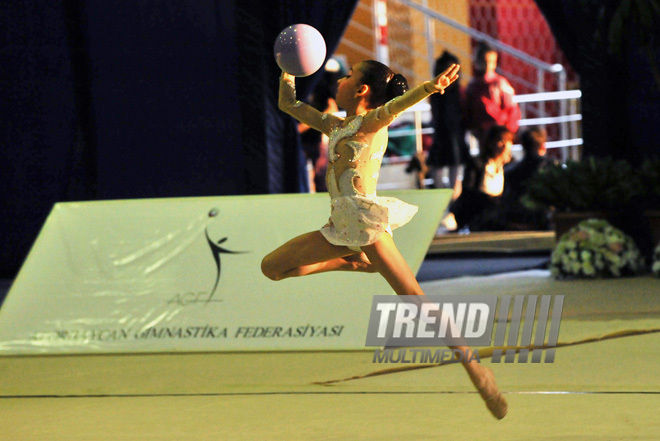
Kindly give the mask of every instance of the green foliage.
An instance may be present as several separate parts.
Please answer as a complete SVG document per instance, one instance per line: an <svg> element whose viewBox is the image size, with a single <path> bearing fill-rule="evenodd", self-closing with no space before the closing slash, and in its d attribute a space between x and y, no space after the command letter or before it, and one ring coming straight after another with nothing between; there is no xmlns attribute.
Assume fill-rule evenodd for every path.
<svg viewBox="0 0 660 441"><path fill-rule="evenodd" d="M547 166L528 182L527 192L523 197L523 202L528 208L537 209L553 208L563 212L590 211L601 211L616 212L632 202L641 192L641 185L630 164L626 161L609 158L599 158L591 157L581 161L569 161L565 164L558 164Z"/></svg>

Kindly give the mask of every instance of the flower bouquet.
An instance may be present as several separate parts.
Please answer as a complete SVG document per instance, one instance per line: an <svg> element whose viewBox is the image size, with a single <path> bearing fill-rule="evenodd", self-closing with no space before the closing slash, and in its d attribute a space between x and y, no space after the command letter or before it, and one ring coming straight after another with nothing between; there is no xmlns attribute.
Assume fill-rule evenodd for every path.
<svg viewBox="0 0 660 441"><path fill-rule="evenodd" d="M654 251L653 258L653 263L652 270L653 274L657 277L660 277L660 242L656 247Z"/></svg>
<svg viewBox="0 0 660 441"><path fill-rule="evenodd" d="M550 264L550 269L553 276L557 278L565 278L578 277L589 278L632 275L638 274L644 270L645 261L639 249L631 238L605 220L597 219L587 219L571 229L561 237L552 254Z"/></svg>

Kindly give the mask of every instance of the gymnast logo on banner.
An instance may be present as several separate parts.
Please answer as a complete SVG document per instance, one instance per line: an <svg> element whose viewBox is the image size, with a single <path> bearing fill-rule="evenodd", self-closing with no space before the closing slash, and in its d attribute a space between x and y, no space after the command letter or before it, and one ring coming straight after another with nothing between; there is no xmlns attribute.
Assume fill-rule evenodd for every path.
<svg viewBox="0 0 660 441"><path fill-rule="evenodd" d="M216 292L220 281L222 267L221 256L223 254L243 254L247 251L232 251L220 246L222 244L229 239L226 237L216 240L211 239L208 230L208 224L205 229L205 236L216 265L216 275L215 282L205 302L220 301L215 299L214 298ZM209 211L208 218L215 218L218 214L218 209L214 208Z"/></svg>
<svg viewBox="0 0 660 441"><path fill-rule="evenodd" d="M222 302L222 299L216 298L216 294L220 286L220 282L222 273L222 254L235 255L249 253L246 251L233 251L222 246L228 239L228 237L223 237L219 239L212 238L213 235L209 233L209 227L211 220L217 217L219 213L218 208L213 208L208 213L208 219L204 228L204 232L205 238L215 264L215 280L210 291L188 291L176 293L168 302L168 304L176 304L180 306L185 306L197 304L208 304L212 302Z"/></svg>
<svg viewBox="0 0 660 441"><path fill-rule="evenodd" d="M374 296L365 346L385 347L375 351L373 362L386 363L432 363L461 361L462 352L455 349L419 349L433 347L455 347L460 346L483 347L492 346L491 362L500 363L504 354L504 363L513 363L518 355L518 363L527 363L531 351L531 363L540 363L545 351L545 363L553 363L558 338L564 295L542 296L532 295L519 295L513 297L509 295L502 296L497 310L498 297L490 295L431 295L427 296ZM471 359L480 359L479 349L472 349Z"/></svg>

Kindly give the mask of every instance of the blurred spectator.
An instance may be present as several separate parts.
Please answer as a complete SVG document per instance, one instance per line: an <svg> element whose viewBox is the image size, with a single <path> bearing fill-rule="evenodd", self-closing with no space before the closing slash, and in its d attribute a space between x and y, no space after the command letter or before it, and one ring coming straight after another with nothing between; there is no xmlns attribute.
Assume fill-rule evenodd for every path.
<svg viewBox="0 0 660 441"><path fill-rule="evenodd" d="M472 159L466 165L461 194L450 206L450 220L445 220L445 225L450 225L454 222L458 230L467 228L472 231L507 230L507 222L502 203L502 198L505 180L503 168L511 159L511 150L513 142L513 133L504 126L494 125L488 130L482 144L480 156Z"/></svg>
<svg viewBox="0 0 660 441"><path fill-rule="evenodd" d="M461 94L460 87L458 83L446 89L444 94L437 94L431 95L430 100L432 113L433 139L427 162L430 170L430 175L434 182L434 188L455 188L457 181L461 180L464 165L469 157L469 150L465 138L465 132L463 126L463 116L461 104ZM434 75L438 75L454 63L459 64L458 58L452 53L444 51L436 61L434 69Z"/></svg>
<svg viewBox="0 0 660 441"><path fill-rule="evenodd" d="M505 168L505 175L506 191L507 197L517 200L521 197L525 189L525 182L534 175L545 165L547 151L546 147L547 133L543 128L533 127L524 131L520 136L524 156L521 160L507 164Z"/></svg>
<svg viewBox="0 0 660 441"><path fill-rule="evenodd" d="M524 155L522 159L505 166L504 174L505 178L504 203L506 208L508 221L512 229L522 229L533 230L549 228L548 213L542 210L530 210L521 203L521 198L525 192L527 182L548 163L546 146L547 134L543 128L533 127L524 131L520 137Z"/></svg>
<svg viewBox="0 0 660 441"><path fill-rule="evenodd" d="M311 166L308 168L311 192L322 192L327 191L325 180L325 173L327 166L327 155L328 137L320 132L311 128L303 123L298 123L298 129L301 135L302 146L306 157ZM309 104L321 112L330 113L334 113L339 110L335 101L337 81L343 75L341 71L341 66L335 60L331 59L325 64L323 76L308 99Z"/></svg>
<svg viewBox="0 0 660 441"><path fill-rule="evenodd" d="M513 102L515 91L509 82L503 77L496 73L498 55L495 49L485 42L481 42L477 47L473 63L474 74L466 89L465 120L466 129L470 130L480 144L489 128L495 125L506 126L512 134L516 135L521 114L518 104Z"/></svg>

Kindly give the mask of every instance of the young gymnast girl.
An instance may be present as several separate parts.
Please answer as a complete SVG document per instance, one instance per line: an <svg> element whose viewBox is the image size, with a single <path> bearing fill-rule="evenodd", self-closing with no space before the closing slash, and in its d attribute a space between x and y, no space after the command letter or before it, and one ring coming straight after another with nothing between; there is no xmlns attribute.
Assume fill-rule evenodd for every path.
<svg viewBox="0 0 660 441"><path fill-rule="evenodd" d="M295 93L295 77L283 72L280 79L279 108L299 121L329 136L327 186L331 200L331 214L329 222L318 231L309 232L287 242L266 256L262 262L262 273L273 280L331 271L379 272L398 295L424 295L413 273L394 244L391 230L407 223L417 211L416 207L395 198L376 196L376 185L379 171L388 140L388 127L402 111L434 93L441 93L458 78L459 65L454 64L430 81L408 91L407 80L378 61L368 60L356 64L345 78L339 79L336 101L346 112L345 118L321 112L298 100ZM507 403L497 387L491 370L474 360L467 346L451 347L463 351L463 366L493 415L501 419L507 414Z"/></svg>

